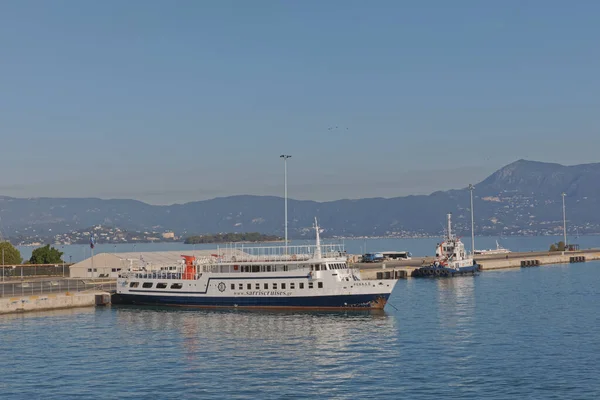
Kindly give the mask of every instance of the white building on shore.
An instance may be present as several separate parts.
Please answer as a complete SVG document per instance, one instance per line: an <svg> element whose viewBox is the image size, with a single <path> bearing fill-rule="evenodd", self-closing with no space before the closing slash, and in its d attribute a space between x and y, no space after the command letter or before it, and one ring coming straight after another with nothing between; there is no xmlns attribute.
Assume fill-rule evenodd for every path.
<svg viewBox="0 0 600 400"><path fill-rule="evenodd" d="M182 255L194 256L198 259L209 258L217 254L217 249L209 250L169 251L145 252L105 253L100 253L74 264L70 266L70 276L74 278L117 278L119 271L128 269L132 267L141 270L154 270L169 269L173 270L177 267L182 265Z"/></svg>

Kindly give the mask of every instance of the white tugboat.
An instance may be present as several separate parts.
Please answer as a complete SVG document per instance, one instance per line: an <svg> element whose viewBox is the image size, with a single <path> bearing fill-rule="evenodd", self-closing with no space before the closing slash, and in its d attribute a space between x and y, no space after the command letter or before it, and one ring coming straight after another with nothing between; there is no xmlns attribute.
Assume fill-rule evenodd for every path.
<svg viewBox="0 0 600 400"><path fill-rule="evenodd" d="M474 274L479 270L479 265L467 253L463 244L460 239L453 235L451 224L451 214L447 214L447 227L445 240L437 245L436 250L436 260L431 264L417 269L412 272L413 277L437 276L452 277L457 275Z"/></svg>
<svg viewBox="0 0 600 400"><path fill-rule="evenodd" d="M128 271L120 274L117 280L117 290L112 300L114 304L156 305L190 307L288 308L315 309L383 309L397 281L393 280L361 280L358 272L349 268L342 245L320 244L319 229L315 218L316 242L314 246L291 246L220 249L206 260L184 255L185 264L177 272L167 271L143 272Z"/></svg>

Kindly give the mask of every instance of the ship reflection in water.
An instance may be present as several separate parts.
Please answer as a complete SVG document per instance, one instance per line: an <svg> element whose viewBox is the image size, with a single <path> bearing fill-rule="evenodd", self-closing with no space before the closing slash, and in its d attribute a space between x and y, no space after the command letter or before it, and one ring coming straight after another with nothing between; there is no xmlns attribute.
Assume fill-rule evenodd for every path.
<svg viewBox="0 0 600 400"><path fill-rule="evenodd" d="M164 348L160 350L165 356L165 362L187 363L183 369L192 376L197 373L226 374L233 380L247 378L251 370L253 375L259 373L267 377L280 375L283 369L293 369L305 378L318 378L314 382L325 382L337 379L353 379L361 370L358 354L381 352L382 342L389 349L388 360L397 359L399 350L396 317L381 310L359 311L311 311L195 310L175 310L168 308L127 306L118 308L116 330L123 331L118 335L126 340L122 345L130 348L149 347L156 351L156 343L164 343ZM392 366L384 362L379 365L382 374L387 373ZM193 379L186 384L195 385Z"/></svg>

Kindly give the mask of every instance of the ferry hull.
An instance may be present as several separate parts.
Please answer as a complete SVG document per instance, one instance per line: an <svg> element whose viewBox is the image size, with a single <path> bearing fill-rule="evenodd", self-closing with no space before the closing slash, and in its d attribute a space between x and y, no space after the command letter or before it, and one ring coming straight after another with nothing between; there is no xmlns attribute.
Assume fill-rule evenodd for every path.
<svg viewBox="0 0 600 400"><path fill-rule="evenodd" d="M112 296L112 304L119 304L188 307L209 308L265 308L288 309L384 309L390 293L372 294L318 296L302 297L298 296L276 297L218 297L200 296L196 297L186 296L123 294L117 293Z"/></svg>

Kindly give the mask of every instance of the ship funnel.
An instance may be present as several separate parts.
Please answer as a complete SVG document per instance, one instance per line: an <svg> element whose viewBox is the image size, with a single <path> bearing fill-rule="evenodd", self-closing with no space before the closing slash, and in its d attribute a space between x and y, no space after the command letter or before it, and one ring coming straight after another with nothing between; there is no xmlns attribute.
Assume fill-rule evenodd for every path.
<svg viewBox="0 0 600 400"><path fill-rule="evenodd" d="M183 274L182 279L186 280L190 280L194 279L195 271L194 263L197 257L193 256L189 256L183 255L181 256L185 261L185 269Z"/></svg>
<svg viewBox="0 0 600 400"><path fill-rule="evenodd" d="M315 225L314 225L316 233L316 244L314 256L317 260L318 259L322 258L321 246L320 239L320 230L318 224L316 216L315 218Z"/></svg>

